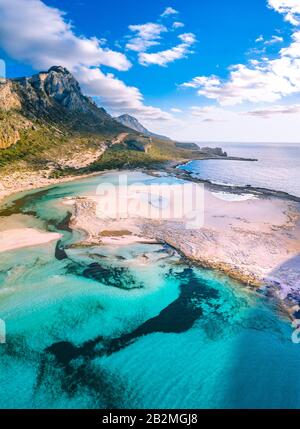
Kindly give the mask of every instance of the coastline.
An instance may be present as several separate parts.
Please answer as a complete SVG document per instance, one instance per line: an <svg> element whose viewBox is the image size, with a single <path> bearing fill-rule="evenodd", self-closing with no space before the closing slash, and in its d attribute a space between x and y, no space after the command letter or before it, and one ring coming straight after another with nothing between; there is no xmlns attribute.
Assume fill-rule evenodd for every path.
<svg viewBox="0 0 300 429"><path fill-rule="evenodd" d="M19 229L9 229L4 231L0 231L0 253L7 252L13 250L44 244L52 242L59 240L62 236L61 234L57 233L41 231L33 228L21 228Z"/></svg>
<svg viewBox="0 0 300 429"><path fill-rule="evenodd" d="M107 173L125 171L141 171L153 176L157 176L157 172L162 171L171 176L196 183L201 183L207 185L211 191L223 191L228 193L245 194L251 194L255 193L258 196L280 198L297 202L300 202L300 197L295 196L285 192L260 187L228 185L218 184L208 180L192 177L192 173L185 170L181 170L176 167L185 165L195 160L194 158L189 160L166 161L150 167L141 167L130 170L130 168L116 169L109 169L87 173L82 173L56 178L49 178L45 177L47 172L43 170L33 172L27 171L23 172L16 172L9 176L0 176L0 206L4 199L18 193L46 188L52 186L62 183L69 182L95 176L100 176ZM250 161L254 162L258 160L252 158L224 157L208 157L198 160L207 160L211 159L226 160Z"/></svg>
<svg viewBox="0 0 300 429"><path fill-rule="evenodd" d="M146 222L140 218L138 222L116 222L109 224L105 222L98 224L91 235L91 229L95 224L93 200L88 217L86 210L82 213L74 212L69 225L73 229L85 231L87 238L77 245L90 246L100 244L119 245L126 245L141 242L152 242L164 243L175 249L188 260L203 267L220 271L232 278L255 288L267 288L271 295L279 299L288 314L298 301L295 297L290 303L281 298L282 286L279 278L282 273L275 273L267 281L261 273L255 274L259 269L259 258L253 265L255 269L249 270L239 264L235 259L239 250L251 256L251 252L257 252L257 244L265 240L269 247L265 248L265 252L281 253L280 245L285 250L287 237L295 230L299 231L300 204L300 198L278 191L274 191L263 188L241 187L214 184L208 181L193 178L190 174L175 168L182 163L169 163L149 169L143 168L134 170L158 177L161 171L176 178L206 185L207 195L214 192L232 194L250 194L255 196L255 206L261 205L266 213L266 217L256 231L248 231L249 224L257 222L242 210L239 216L236 209L238 205L242 206L242 200L234 206L235 213L228 216L234 224L233 231L226 235L224 231L217 231L215 223L205 228L199 235L198 240L191 234L185 232L185 241L182 240L182 227L171 222L165 224L154 222ZM57 184L110 173L124 171L117 169L91 173L54 179L45 179L37 184L32 175L30 184L26 183L17 187L15 185L0 194L0 204L4 198L21 192L50 187ZM287 216L284 221L269 225L269 230L261 230L262 225L267 222L276 207L280 207L280 212ZM294 256L300 252L300 246L294 236ZM69 205L85 202L84 198L76 199L69 201ZM231 207L232 202L223 200L220 207ZM230 247L234 246L237 239L237 246L234 250L233 254L229 252ZM212 250L211 255L203 244L208 243ZM254 245L251 249L246 245L250 238ZM216 257L219 248L226 252ZM284 208L293 205L292 213ZM245 201L244 204L248 211L250 202ZM102 231L102 236L99 240L99 231ZM28 246L37 244L28 242ZM221 220L224 224L224 213ZM278 243L272 248L274 241ZM260 255L263 259L264 252ZM297 291L293 294L296 298ZM296 269L292 265L291 270Z"/></svg>
<svg viewBox="0 0 300 429"><path fill-rule="evenodd" d="M215 191L222 191L230 193L241 194L254 194L260 197L273 197L296 202L300 202L300 197L285 192L262 187L253 186L249 185L245 186L215 183L207 179L203 179L192 177L193 173L188 171L179 169L178 167L186 165L194 160L189 161L185 163L170 162L166 165L165 170L167 173L180 179L190 181L196 183L206 184L210 190Z"/></svg>
<svg viewBox="0 0 300 429"><path fill-rule="evenodd" d="M59 178L46 178L43 176L43 172L39 172L34 175L33 173L27 173L27 177L25 177L12 186L5 187L1 182L4 179L0 178L0 206L5 199L19 193L35 190L43 189L49 187L54 186L61 183L69 182L99 175L106 173L108 171L103 171L101 172L95 172L87 173L79 175L71 175ZM14 179L12 176L12 182ZM110 171L115 171L113 170L107 170Z"/></svg>
<svg viewBox="0 0 300 429"><path fill-rule="evenodd" d="M73 205L73 214L70 224L71 229L86 231L86 238L78 246L96 246L108 244L118 246L153 240L161 244L167 244L190 261L203 267L223 272L232 278L252 287L266 289L268 294L280 299L286 306L287 311L298 303L298 291L296 286L300 279L299 262L297 257L300 252L300 207L298 203L277 198L266 198L231 201L222 200L206 189L205 194L206 205L205 212L205 224L198 229L186 229L184 223L175 219L164 220L135 215L125 218L101 216L97 210L99 198L90 196L75 198L67 203ZM157 192L154 186L150 192ZM130 199L129 205L135 203Z"/></svg>
<svg viewBox="0 0 300 429"><path fill-rule="evenodd" d="M47 178L49 170L29 171L27 170L15 172L9 175L4 175L0 176L0 204L5 198L17 193L40 189L57 184L104 174L110 172L126 170L127 169L109 169L105 170L87 173L82 173L78 170L78 174L68 175L58 178ZM177 166L184 165L194 160L195 159L181 159L183 160L171 161L163 161L159 162L159 166L143 167L135 168L136 171L145 171L148 175L153 171L162 169L168 173L169 167L176 169ZM218 159L218 160L257 161L257 159L236 157L235 157L208 156L204 158L199 158L199 160Z"/></svg>

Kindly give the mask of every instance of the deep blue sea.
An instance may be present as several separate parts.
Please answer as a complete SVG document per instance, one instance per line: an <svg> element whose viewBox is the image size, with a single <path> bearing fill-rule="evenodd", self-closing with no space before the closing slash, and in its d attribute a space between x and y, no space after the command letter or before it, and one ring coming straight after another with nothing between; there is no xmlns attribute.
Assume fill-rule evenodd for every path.
<svg viewBox="0 0 300 429"><path fill-rule="evenodd" d="M300 144L268 144L246 143L237 143L233 144L225 143L214 143L208 145L213 147L220 146L227 152L229 156L234 156L259 159L257 162L248 162L215 160L193 161L183 168L194 173L197 177L217 183L239 185L248 185L268 188L274 190L283 191L296 196L300 197ZM203 143L199 146L209 146Z"/></svg>
<svg viewBox="0 0 300 429"><path fill-rule="evenodd" d="M203 269L188 263L166 246L155 244L139 244L121 247L115 246L73 247L80 237L68 229L68 206L61 204L63 198L73 196L95 194L97 186L104 181L117 181L117 173L62 184L46 189L24 193L9 199L0 219L41 229L61 232L63 237L58 251L53 243L21 249L0 254L0 318L6 322L7 332L6 344L0 344L0 408L276 408L300 408L300 345L291 341L293 329L270 299L215 271ZM131 180L150 184L161 179L131 173Z"/></svg>

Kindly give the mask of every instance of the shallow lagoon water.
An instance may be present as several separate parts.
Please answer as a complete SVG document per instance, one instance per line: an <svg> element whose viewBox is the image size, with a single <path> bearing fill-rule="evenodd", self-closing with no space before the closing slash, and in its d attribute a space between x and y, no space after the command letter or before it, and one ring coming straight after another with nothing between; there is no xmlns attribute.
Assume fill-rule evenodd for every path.
<svg viewBox="0 0 300 429"><path fill-rule="evenodd" d="M55 243L0 254L0 317L5 320L7 328L7 343L0 346L0 408L7 408L177 408L192 408L273 407L296 408L300 406L300 346L291 341L292 328L288 322L280 316L274 303L223 275L194 266L183 260L171 248L153 244L139 244L121 247L109 246L86 248L65 248L66 254L63 258L55 257ZM68 207L61 204L61 199L68 196L94 194L99 181L118 181L115 173L59 185L55 187L23 194L10 199L3 214L18 216L18 223L22 222L22 214L26 213L37 226L63 232L62 247L75 242L79 237L67 228ZM139 174L129 175L129 181L157 182L166 180Z"/></svg>

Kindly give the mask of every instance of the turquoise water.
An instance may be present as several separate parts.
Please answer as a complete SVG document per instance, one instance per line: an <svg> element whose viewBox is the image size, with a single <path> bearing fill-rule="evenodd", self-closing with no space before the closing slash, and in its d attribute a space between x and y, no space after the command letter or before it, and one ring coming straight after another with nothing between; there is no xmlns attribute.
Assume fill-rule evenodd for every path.
<svg viewBox="0 0 300 429"><path fill-rule="evenodd" d="M273 407L296 408L300 406L300 346L291 342L292 329L289 323L279 315L275 305L263 296L220 274L193 266L182 259L174 250L162 245L150 244L137 244L124 247L107 246L84 248L67 246L77 241L80 233L73 234L67 227L68 207L60 204L65 196L94 194L98 184L103 181L117 181L117 174L112 174L60 185L49 189L19 195L17 200L10 198L2 216L18 216L28 223L28 214L33 225L64 234L58 252L55 243L0 254L0 316L7 324L7 343L0 346L0 408L192 408ZM138 180L147 183L164 180L137 174L130 176L130 181Z"/></svg>
<svg viewBox="0 0 300 429"><path fill-rule="evenodd" d="M300 197L300 145L292 144L257 144L253 143L249 144L245 143L238 144L220 143L224 150L231 156L259 159L257 162L240 161L218 160L193 161L183 168L191 172L197 177L217 183L226 184L261 187L284 192ZM216 147L216 144L211 145Z"/></svg>

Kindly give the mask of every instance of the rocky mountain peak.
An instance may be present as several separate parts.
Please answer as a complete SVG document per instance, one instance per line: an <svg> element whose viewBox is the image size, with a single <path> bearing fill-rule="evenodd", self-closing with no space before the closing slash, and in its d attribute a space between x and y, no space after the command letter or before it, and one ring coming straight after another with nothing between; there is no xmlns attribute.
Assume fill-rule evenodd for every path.
<svg viewBox="0 0 300 429"><path fill-rule="evenodd" d="M2 131L2 147L7 147L16 142L18 137L14 130L21 130L37 122L47 127L53 126L63 131L110 134L127 130L114 120L103 108L99 108L90 97L83 95L79 84L75 78L66 68L59 66L53 66L47 71L43 71L32 76L12 79L6 79L0 82L0 113L4 117L0 121L0 133ZM8 120L13 123L10 128L8 125Z"/></svg>
<svg viewBox="0 0 300 429"><path fill-rule="evenodd" d="M50 67L47 73L55 72L60 73L67 75L71 75L71 74L65 67L61 66L54 66Z"/></svg>
<svg viewBox="0 0 300 429"><path fill-rule="evenodd" d="M117 121L126 126L136 131L147 134L149 133L147 129L134 117L128 114L124 114L120 116L115 118Z"/></svg>
<svg viewBox="0 0 300 429"><path fill-rule="evenodd" d="M20 95L22 105L25 110L35 110L35 114L49 108L59 105L67 109L72 112L87 113L92 108L96 107L94 103L87 97L82 94L79 84L74 77L66 68L59 66L53 66L46 72L41 72L33 76L13 80L16 92Z"/></svg>
<svg viewBox="0 0 300 429"><path fill-rule="evenodd" d="M150 137L153 137L158 138L162 140L170 140L168 137L159 135L154 133L150 131L146 128L134 117L128 114L123 114L123 115L116 117L114 119L123 125L136 131L144 134Z"/></svg>

